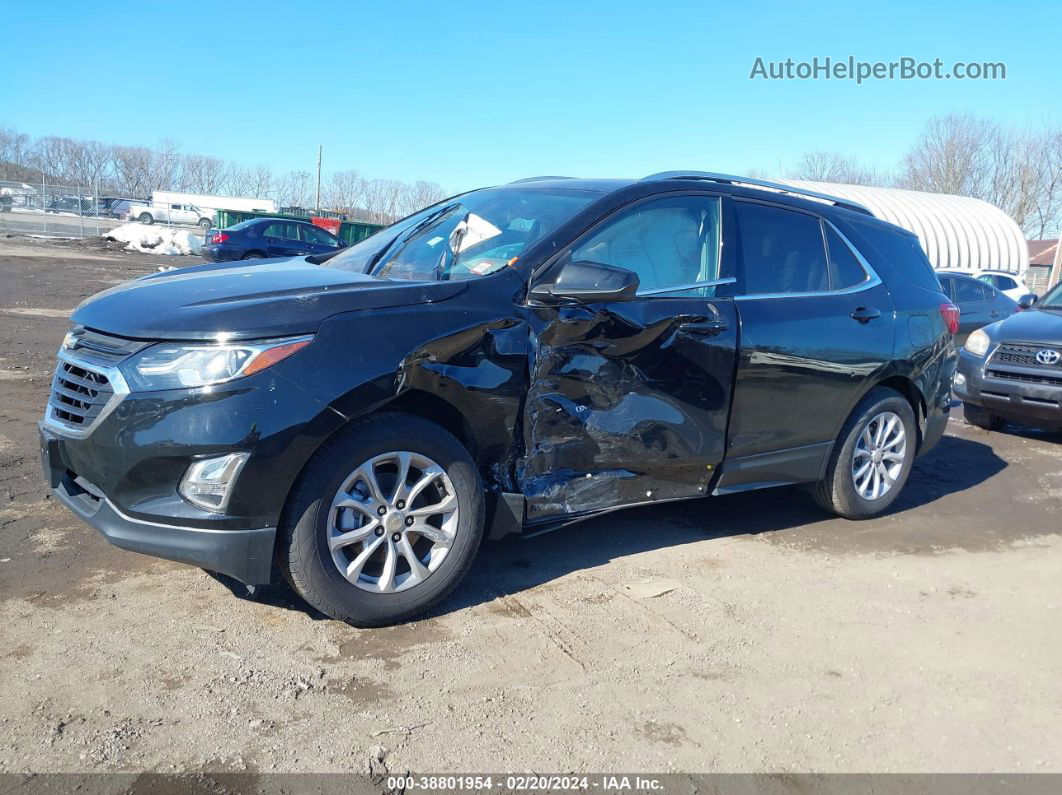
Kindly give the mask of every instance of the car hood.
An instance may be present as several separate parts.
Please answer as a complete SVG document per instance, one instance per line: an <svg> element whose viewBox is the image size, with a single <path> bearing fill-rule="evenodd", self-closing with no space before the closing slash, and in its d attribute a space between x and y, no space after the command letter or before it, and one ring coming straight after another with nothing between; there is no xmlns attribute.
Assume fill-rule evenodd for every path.
<svg viewBox="0 0 1062 795"><path fill-rule="evenodd" d="M1041 343L1058 345L1062 343L1062 310L1047 310L1033 309L1014 314L996 326L992 337L998 341Z"/></svg>
<svg viewBox="0 0 1062 795"><path fill-rule="evenodd" d="M196 266L152 274L103 291L83 302L73 313L72 322L109 334L140 339L212 339L221 333L232 339L254 339L316 332L322 320L339 313L438 302L454 297L465 289L463 282L418 282L383 279L312 264L303 257L246 264L242 263Z"/></svg>

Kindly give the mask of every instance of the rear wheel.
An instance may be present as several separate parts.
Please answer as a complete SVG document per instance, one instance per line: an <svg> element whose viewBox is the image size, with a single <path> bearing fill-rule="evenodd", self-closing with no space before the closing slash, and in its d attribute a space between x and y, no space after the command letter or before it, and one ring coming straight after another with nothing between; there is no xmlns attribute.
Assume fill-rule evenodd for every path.
<svg viewBox="0 0 1062 795"><path fill-rule="evenodd" d="M262 254L258 252L250 252L243 255L240 259L247 260L254 259L263 258Z"/></svg>
<svg viewBox="0 0 1062 795"><path fill-rule="evenodd" d="M212 222L208 219L205 218L200 220L199 225L204 231L209 230L212 226Z"/></svg>
<svg viewBox="0 0 1062 795"><path fill-rule="evenodd" d="M886 510L896 498L908 478L916 451L917 435L914 412L906 399L891 389L875 388L857 405L842 429L832 451L825 478L817 484L814 493L817 503L826 510L850 519L860 519L875 516Z"/></svg>
<svg viewBox="0 0 1062 795"><path fill-rule="evenodd" d="M308 603L325 614L359 627L382 626L408 620L430 609L448 595L470 568L483 535L484 496L478 473L466 449L446 430L420 417L386 412L358 423L325 446L310 463L295 488L282 522L280 560L293 587Z"/></svg>
<svg viewBox="0 0 1062 795"><path fill-rule="evenodd" d="M963 407L964 419L966 423L985 430L992 431L1000 431L1005 425L1005 419L979 406L964 402Z"/></svg>
<svg viewBox="0 0 1062 795"><path fill-rule="evenodd" d="M154 220L152 215L146 212L144 212L139 215L138 219L140 223L147 225L153 224Z"/></svg>

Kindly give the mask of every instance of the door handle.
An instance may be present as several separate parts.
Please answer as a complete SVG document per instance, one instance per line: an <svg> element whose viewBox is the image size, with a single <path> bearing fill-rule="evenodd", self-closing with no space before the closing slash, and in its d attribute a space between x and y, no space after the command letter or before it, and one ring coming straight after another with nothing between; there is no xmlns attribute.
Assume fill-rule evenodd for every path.
<svg viewBox="0 0 1062 795"><path fill-rule="evenodd" d="M871 307L859 306L849 315L854 319L863 324L868 322L873 319L880 317L881 313L878 309Z"/></svg>
<svg viewBox="0 0 1062 795"><path fill-rule="evenodd" d="M723 319L717 319L713 320L704 320L687 322L680 325L679 329L690 334L707 335L720 333L728 329L729 325L727 321Z"/></svg>

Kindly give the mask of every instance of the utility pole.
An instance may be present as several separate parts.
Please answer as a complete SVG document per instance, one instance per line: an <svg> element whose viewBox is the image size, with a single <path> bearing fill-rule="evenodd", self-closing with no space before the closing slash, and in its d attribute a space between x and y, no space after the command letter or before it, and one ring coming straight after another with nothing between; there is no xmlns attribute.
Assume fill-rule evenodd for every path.
<svg viewBox="0 0 1062 795"><path fill-rule="evenodd" d="M316 215L320 215L320 201L321 179L321 173L322 153L323 145L319 144L319 148L317 162L317 176L316 187L315 210Z"/></svg>

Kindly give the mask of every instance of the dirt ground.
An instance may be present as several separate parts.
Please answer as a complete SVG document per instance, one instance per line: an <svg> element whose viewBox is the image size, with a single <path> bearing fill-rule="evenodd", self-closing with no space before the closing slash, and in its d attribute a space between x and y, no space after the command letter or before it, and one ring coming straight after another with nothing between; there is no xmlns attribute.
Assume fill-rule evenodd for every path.
<svg viewBox="0 0 1062 795"><path fill-rule="evenodd" d="M1010 426L1004 433L979 432L954 418L939 448L919 462L895 511L861 524L827 518L798 490L780 490L628 511L553 534L487 545L465 585L427 620L389 629L360 631L311 613L285 588L270 588L248 599L244 589L193 568L115 550L50 498L39 470L35 424L42 413L55 355L74 305L99 290L173 260L118 252L99 244L62 245L0 239L0 771L364 771L369 764L395 772L490 771L1062 771L1062 438Z"/></svg>

